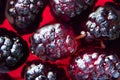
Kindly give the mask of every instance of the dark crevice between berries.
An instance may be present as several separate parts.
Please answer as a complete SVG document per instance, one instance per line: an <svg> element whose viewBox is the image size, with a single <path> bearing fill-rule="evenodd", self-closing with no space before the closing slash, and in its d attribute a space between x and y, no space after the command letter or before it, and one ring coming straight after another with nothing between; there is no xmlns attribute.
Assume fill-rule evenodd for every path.
<svg viewBox="0 0 120 80"><path fill-rule="evenodd" d="M18 24L17 26L15 22L13 25L12 25L14 29L18 32L18 34L22 35L31 33L37 30L39 26L39 25L42 20L40 20L41 18L37 19L35 19L35 22L31 24L27 24L23 23L23 24L20 23L18 28ZM24 28L19 28L22 27ZM25 29L25 27L26 27L26 28Z"/></svg>
<svg viewBox="0 0 120 80"><path fill-rule="evenodd" d="M9 74L5 73L1 73L0 76L0 80L13 80L13 79Z"/></svg>
<svg viewBox="0 0 120 80"><path fill-rule="evenodd" d="M118 10L120 10L120 3L107 2L106 1L105 5L111 6ZM120 1L120 0L119 0L119 1Z"/></svg>
<svg viewBox="0 0 120 80"><path fill-rule="evenodd" d="M112 0L115 2L119 4L120 2L120 0Z"/></svg>
<svg viewBox="0 0 120 80"><path fill-rule="evenodd" d="M7 0L0 0L0 24L2 24L5 18L5 9Z"/></svg>

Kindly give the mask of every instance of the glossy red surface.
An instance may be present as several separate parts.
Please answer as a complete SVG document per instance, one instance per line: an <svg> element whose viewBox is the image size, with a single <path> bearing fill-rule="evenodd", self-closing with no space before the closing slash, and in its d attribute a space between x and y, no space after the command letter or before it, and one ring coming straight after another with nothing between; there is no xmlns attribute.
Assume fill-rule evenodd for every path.
<svg viewBox="0 0 120 80"><path fill-rule="evenodd" d="M52 16L50 10L49 6L47 6L44 11L42 17L43 15L43 19L42 22L41 22L39 27L43 26L44 25L55 21L54 17ZM10 76L15 80L25 80L21 78L21 73L22 69L25 64L22 65L22 66L17 69L10 72L9 73ZM16 32L9 23L7 19L5 19L3 23L4 24L0 24L0 28L3 27L9 29L7 30L11 30L15 32ZM96 4L94 5L97 6L104 5L105 2L110 2L113 0L98 0ZM31 34L27 34L22 36L22 37L26 42L27 40L28 46L30 46L29 41L29 37L30 37L32 33ZM30 53L30 54L27 61L30 61L38 59L38 58ZM64 63L62 64L67 64L69 59L68 57L67 59L60 61L54 62L57 64ZM66 67L64 66L62 67L66 69Z"/></svg>

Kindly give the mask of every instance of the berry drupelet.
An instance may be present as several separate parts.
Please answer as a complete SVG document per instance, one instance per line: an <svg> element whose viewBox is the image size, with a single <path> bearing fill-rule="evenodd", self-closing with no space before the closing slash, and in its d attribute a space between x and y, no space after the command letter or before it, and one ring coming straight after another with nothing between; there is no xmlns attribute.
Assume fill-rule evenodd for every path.
<svg viewBox="0 0 120 80"><path fill-rule="evenodd" d="M6 16L9 21L18 32L22 34L23 33L28 33L34 31L34 28L35 30L38 26L38 25L42 18L41 19L41 15L43 11L43 8L44 10L46 4L46 0L8 0L7 3L6 10L5 14L6 12Z"/></svg>
<svg viewBox="0 0 120 80"><path fill-rule="evenodd" d="M26 63L30 65L26 65L23 69L23 73L22 71L23 77L24 79L27 80L68 80L67 76L66 76L65 72L62 68L58 68L56 65L52 65L48 63L44 63L40 62L36 61L38 62L35 61L32 61L32 63L28 63L30 62Z"/></svg>
<svg viewBox="0 0 120 80"><path fill-rule="evenodd" d="M70 64L68 68L69 73L73 80L115 80L113 79L117 80L120 76L120 60L118 56L119 54L119 52L118 52L114 50L114 51L111 49L107 50L100 48L90 47L92 48L86 48L82 50L78 51L77 55L71 59Z"/></svg>
<svg viewBox="0 0 120 80"><path fill-rule="evenodd" d="M49 0L51 9L51 11L56 18L58 19L59 18L64 21L66 21L66 22L71 20L79 15L84 11L88 9L89 7L93 6L93 5L95 2L95 0Z"/></svg>
<svg viewBox="0 0 120 80"><path fill-rule="evenodd" d="M8 29L0 28L0 73L8 72L9 71L13 70L17 68L21 65L22 65L25 60L27 59L28 53L28 48L26 42L15 33L11 31L6 30Z"/></svg>
<svg viewBox="0 0 120 80"><path fill-rule="evenodd" d="M31 49L32 53L33 53L41 58L46 60L48 59L54 61L67 57L75 53L79 45L79 42L78 41L74 39L74 35L75 37L73 30L69 28L71 27L66 28L66 25L64 25L60 23L53 23L55 24L46 25L39 29L30 37Z"/></svg>

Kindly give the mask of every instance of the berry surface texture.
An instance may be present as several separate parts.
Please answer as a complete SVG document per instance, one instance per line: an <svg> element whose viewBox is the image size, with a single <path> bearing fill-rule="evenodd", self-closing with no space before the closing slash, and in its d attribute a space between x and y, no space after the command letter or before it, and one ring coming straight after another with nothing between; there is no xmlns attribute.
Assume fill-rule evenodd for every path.
<svg viewBox="0 0 120 80"><path fill-rule="evenodd" d="M0 0L0 80L120 80L120 0Z"/></svg>

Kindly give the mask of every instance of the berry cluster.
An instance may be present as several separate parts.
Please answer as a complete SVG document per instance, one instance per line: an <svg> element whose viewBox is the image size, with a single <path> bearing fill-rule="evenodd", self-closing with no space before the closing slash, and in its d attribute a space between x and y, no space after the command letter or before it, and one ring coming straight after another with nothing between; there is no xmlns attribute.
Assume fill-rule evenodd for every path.
<svg viewBox="0 0 120 80"><path fill-rule="evenodd" d="M95 3L100 0L0 0L0 18L1 16L0 22L1 26L0 31L0 80L6 80L7 77L3 77L6 75L12 79L7 73L18 68L23 65L21 72L21 77L25 80L115 80L120 79L120 48L119 44L120 38L120 8L119 10L120 5L119 0L114 0L100 6L96 7ZM54 17L54 21L45 25L39 25L42 20L44 11L46 7L49 7L51 15ZM9 24L6 28L1 24L4 24L4 18L6 18L12 27L13 31L9 30ZM27 40L24 39L26 34L27 34ZM75 30L77 25L77 31ZM81 34L77 34L78 31ZM33 33L29 35L28 33ZM48 19L49 22L49 16ZM25 63L25 65L22 64ZM31 60L28 59L33 59Z"/></svg>

